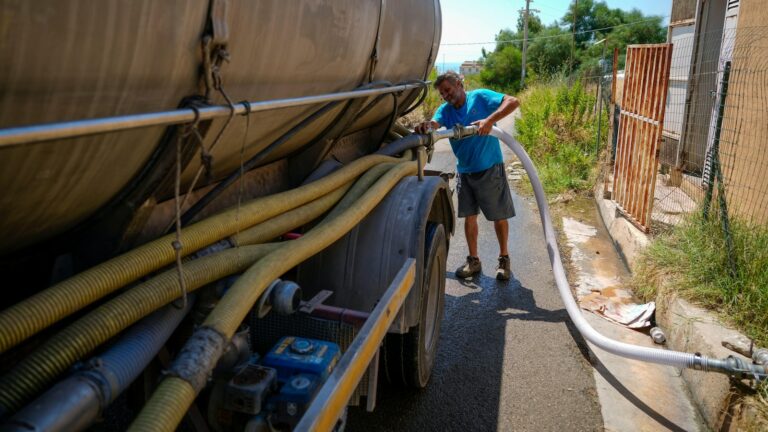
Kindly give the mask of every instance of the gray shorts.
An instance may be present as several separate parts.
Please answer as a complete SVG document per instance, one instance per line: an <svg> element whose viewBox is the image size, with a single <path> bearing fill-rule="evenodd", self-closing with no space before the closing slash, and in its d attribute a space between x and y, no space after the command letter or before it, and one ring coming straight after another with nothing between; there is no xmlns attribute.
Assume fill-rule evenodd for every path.
<svg viewBox="0 0 768 432"><path fill-rule="evenodd" d="M472 173L461 173L458 177L457 185L459 209L458 216L463 217L477 215L480 209L489 221L503 220L513 217L515 213L511 193L506 177L503 162L480 172Z"/></svg>

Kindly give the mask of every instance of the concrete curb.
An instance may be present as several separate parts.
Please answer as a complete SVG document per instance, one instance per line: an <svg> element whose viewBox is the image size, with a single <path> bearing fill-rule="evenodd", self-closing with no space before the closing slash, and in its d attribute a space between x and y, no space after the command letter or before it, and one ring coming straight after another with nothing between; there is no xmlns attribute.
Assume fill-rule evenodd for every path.
<svg viewBox="0 0 768 432"><path fill-rule="evenodd" d="M603 199L603 183L599 181L595 188L594 193L595 199L602 219L612 239L615 246L630 269L634 271L634 266L640 253L650 242L647 236L626 219L620 215L616 203L607 199Z"/></svg>
<svg viewBox="0 0 768 432"><path fill-rule="evenodd" d="M672 350L688 352L697 352L713 358L724 358L730 355L736 356L751 362L751 360L722 346L722 340L742 336L738 331L726 327L711 313L678 298L661 298L657 299L656 321L667 334L667 347ZM691 395L693 402L710 428L717 431L739 430L749 413L735 409L734 392L729 378L724 375L684 369L682 375ZM593 192L602 219L615 245L630 269L634 271L640 252L651 243L647 236L619 214L616 204L608 199L604 199L602 182L598 182Z"/></svg>
<svg viewBox="0 0 768 432"><path fill-rule="evenodd" d="M673 298L665 301L657 302L656 320L659 325L666 331L668 348L686 352L697 352L709 357L720 359L730 356L738 357L749 363L750 359L723 347L721 341L741 335L738 331L725 327L714 315L679 298ZM736 394L727 376L715 373L705 373L690 369L682 369L682 376L688 387L693 400L707 424L714 430L742 430L737 426L741 421L741 413L735 412Z"/></svg>

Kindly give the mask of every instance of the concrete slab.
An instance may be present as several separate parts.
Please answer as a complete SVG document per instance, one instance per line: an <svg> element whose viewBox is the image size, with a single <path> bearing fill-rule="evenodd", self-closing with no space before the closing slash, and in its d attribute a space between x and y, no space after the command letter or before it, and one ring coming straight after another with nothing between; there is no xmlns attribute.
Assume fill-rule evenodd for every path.
<svg viewBox="0 0 768 432"><path fill-rule="evenodd" d="M690 400L688 390L677 369L670 367L629 360L607 353L589 344L593 357L594 375L606 431L656 431L660 430L683 431L703 431L707 430L695 406ZM598 331L609 338L636 345L647 346L654 345L646 334L621 327L591 313L584 312L585 319Z"/></svg>
<svg viewBox="0 0 768 432"><path fill-rule="evenodd" d="M605 352L587 342L590 349L594 374L605 431L655 431L659 430L690 431L706 430L702 420L690 398L685 384L676 368L628 360ZM633 301L631 292L624 287L624 282L629 276L628 270L614 250L613 242L600 221L596 210L592 215L586 214L578 221L568 217L563 218L563 228L570 248L571 264L578 297L587 296L591 293L598 293L618 302ZM618 325L590 312L582 311L584 318L600 333L610 338L635 345L658 348L645 332L637 331Z"/></svg>
<svg viewBox="0 0 768 432"><path fill-rule="evenodd" d="M684 220L685 215L695 211L697 207L697 203L686 194L686 192L681 188L667 185L668 182L666 176L660 176L657 178L652 215L653 220L669 225L676 225Z"/></svg>

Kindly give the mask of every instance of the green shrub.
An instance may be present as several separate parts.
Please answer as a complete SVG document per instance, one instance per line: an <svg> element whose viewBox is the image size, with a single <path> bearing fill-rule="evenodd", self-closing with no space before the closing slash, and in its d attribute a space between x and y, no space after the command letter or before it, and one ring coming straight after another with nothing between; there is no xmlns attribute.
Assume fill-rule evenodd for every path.
<svg viewBox="0 0 768 432"><path fill-rule="evenodd" d="M569 190L582 191L591 189L597 160L596 136L597 118L593 114L595 103L595 95L588 94L579 81L569 88L561 78L548 83L534 84L521 94L521 117L516 122L517 138L529 154L537 167L546 192L550 194L562 193ZM603 138L607 137L607 114L602 116L603 126Z"/></svg>

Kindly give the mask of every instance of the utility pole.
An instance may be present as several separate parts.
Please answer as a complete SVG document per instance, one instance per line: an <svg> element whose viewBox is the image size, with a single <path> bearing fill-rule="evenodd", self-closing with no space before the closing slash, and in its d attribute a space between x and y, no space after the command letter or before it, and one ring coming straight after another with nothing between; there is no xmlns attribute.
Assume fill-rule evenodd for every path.
<svg viewBox="0 0 768 432"><path fill-rule="evenodd" d="M525 82L526 70L527 50L528 28L529 15L531 11L530 8L530 3L534 0L526 0L526 6L524 10L519 11L524 14L524 32L522 52L522 65L520 85L520 89L522 90L524 86ZM534 9L533 12L540 12Z"/></svg>
<svg viewBox="0 0 768 432"><path fill-rule="evenodd" d="M575 40L576 24L577 16L578 0L574 0L573 18L572 31L572 47L570 56L569 69L569 82L572 82L570 77L572 76L574 62Z"/></svg>

